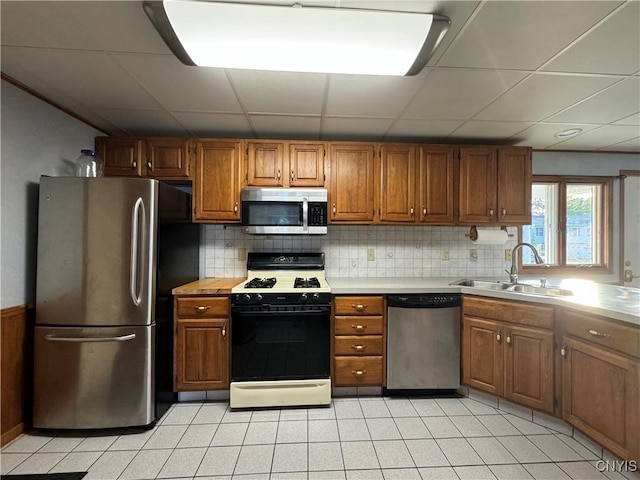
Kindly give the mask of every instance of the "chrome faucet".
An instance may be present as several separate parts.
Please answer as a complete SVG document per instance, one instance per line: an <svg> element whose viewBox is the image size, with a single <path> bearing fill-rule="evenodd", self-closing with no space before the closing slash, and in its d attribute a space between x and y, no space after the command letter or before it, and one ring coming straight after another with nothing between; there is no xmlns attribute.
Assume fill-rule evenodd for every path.
<svg viewBox="0 0 640 480"><path fill-rule="evenodd" d="M532 244L523 242L516 245L512 250L512 263L510 271L504 269L509 275L510 283L515 284L518 282L518 271L516 263L517 263L517 258L516 254L517 250L525 246L529 247L533 252L536 264L542 264L545 262L541 257L536 249Z"/></svg>

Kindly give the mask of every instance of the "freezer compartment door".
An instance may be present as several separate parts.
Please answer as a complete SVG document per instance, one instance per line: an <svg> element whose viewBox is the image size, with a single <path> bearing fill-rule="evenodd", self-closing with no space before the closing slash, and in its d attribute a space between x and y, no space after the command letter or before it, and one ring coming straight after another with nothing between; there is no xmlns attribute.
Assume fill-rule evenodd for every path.
<svg viewBox="0 0 640 480"><path fill-rule="evenodd" d="M157 181L148 179L106 178L42 177L40 184L36 302L36 323L42 325L69 326L104 326L149 325L153 322L155 289L157 222Z"/></svg>
<svg viewBox="0 0 640 480"><path fill-rule="evenodd" d="M154 363L155 325L136 327L99 327L93 328L35 327L34 392L34 412L33 427L38 428L86 429L95 428L107 428L148 425L155 419L154 376Z"/></svg>

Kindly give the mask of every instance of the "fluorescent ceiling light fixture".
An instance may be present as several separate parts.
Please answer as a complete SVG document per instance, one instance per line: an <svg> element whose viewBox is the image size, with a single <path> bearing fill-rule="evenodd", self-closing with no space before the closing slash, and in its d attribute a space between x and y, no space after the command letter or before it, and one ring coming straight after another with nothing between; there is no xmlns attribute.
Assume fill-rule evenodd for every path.
<svg viewBox="0 0 640 480"><path fill-rule="evenodd" d="M448 30L450 23L448 18L430 14L375 10L264 5L186 0L144 1L145 11L164 40L179 60L188 65L228 68L325 73L388 75L415 75L421 71Z"/></svg>
<svg viewBox="0 0 640 480"><path fill-rule="evenodd" d="M564 139L572 137L577 135L582 132L582 128L574 128L565 130L556 133L553 135L557 138Z"/></svg>

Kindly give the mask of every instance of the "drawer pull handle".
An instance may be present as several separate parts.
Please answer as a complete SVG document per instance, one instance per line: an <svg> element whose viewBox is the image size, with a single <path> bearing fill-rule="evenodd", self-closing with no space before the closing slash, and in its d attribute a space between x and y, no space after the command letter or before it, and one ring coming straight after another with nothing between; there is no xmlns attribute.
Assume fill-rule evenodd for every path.
<svg viewBox="0 0 640 480"><path fill-rule="evenodd" d="M364 332L367 326L365 325L352 325L352 327L355 331L360 332Z"/></svg>
<svg viewBox="0 0 640 480"><path fill-rule="evenodd" d="M609 334L599 332L595 330L591 329L587 329L587 332L591 335L600 338L606 338L610 336Z"/></svg>
<svg viewBox="0 0 640 480"><path fill-rule="evenodd" d="M366 347L365 345L352 345L352 349L359 352L364 351Z"/></svg>
<svg viewBox="0 0 640 480"><path fill-rule="evenodd" d="M367 370L353 370L352 373L353 375L358 376L362 376L366 374L367 372Z"/></svg>
<svg viewBox="0 0 640 480"><path fill-rule="evenodd" d="M198 312L205 312L211 308L210 306L195 306L194 309Z"/></svg>
<svg viewBox="0 0 640 480"><path fill-rule="evenodd" d="M365 304L355 304L351 306L353 307L352 308L360 312L364 311L367 307L367 305Z"/></svg>

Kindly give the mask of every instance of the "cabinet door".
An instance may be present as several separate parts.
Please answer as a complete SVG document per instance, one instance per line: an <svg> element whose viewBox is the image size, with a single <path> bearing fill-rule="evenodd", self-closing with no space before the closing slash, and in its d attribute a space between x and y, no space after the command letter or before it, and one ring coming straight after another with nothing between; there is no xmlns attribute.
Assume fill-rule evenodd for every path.
<svg viewBox="0 0 640 480"><path fill-rule="evenodd" d="M177 138L161 138L159 139L148 139L146 142L146 151L145 172L147 177L158 178L185 179L189 178L189 148L190 144L188 140Z"/></svg>
<svg viewBox="0 0 640 480"><path fill-rule="evenodd" d="M241 184L240 160L241 148L241 141L199 141L196 147L196 170L193 195L195 204L194 215L194 221L215 222L240 222L239 200Z"/></svg>
<svg viewBox="0 0 640 480"><path fill-rule="evenodd" d="M178 319L176 323L175 374L175 388L178 391L224 389L229 387L229 367L227 331L228 319Z"/></svg>
<svg viewBox="0 0 640 480"><path fill-rule="evenodd" d="M104 172L105 176L117 176L138 177L142 176L142 155L143 149L141 140L133 138L111 137L98 137L96 140L96 147L104 161Z"/></svg>
<svg viewBox="0 0 640 480"><path fill-rule="evenodd" d="M374 218L374 144L339 144L330 144L331 181L330 198L330 222L363 223L372 223Z"/></svg>
<svg viewBox="0 0 640 480"><path fill-rule="evenodd" d="M511 326L506 329L505 348L505 395L507 399L536 409L553 413L554 409L554 402L553 331L515 326Z"/></svg>
<svg viewBox="0 0 640 480"><path fill-rule="evenodd" d="M488 320L483 320L465 316L463 320L463 344L462 348L463 382L468 386L497 395L502 395L504 379L503 374L503 350L502 346L504 331L502 324Z"/></svg>
<svg viewBox="0 0 640 480"><path fill-rule="evenodd" d="M452 146L442 146L434 145L421 147L420 150L417 171L418 188L416 205L419 222L425 224L453 224L455 220L454 211L454 202L455 196L454 189L455 169L454 150Z"/></svg>
<svg viewBox="0 0 640 480"><path fill-rule="evenodd" d="M498 148L498 209L499 223L504 224L531 224L531 202L532 172L531 149L527 147Z"/></svg>
<svg viewBox="0 0 640 480"><path fill-rule="evenodd" d="M493 223L497 221L497 187L496 183L497 175L497 168L496 149L489 147L469 147L460 149L459 208L459 223L482 224Z"/></svg>
<svg viewBox="0 0 640 480"><path fill-rule="evenodd" d="M380 222L404 222L413 223L415 218L415 146L406 144L386 144L381 146L381 184L380 207Z"/></svg>
<svg viewBox="0 0 640 480"><path fill-rule="evenodd" d="M284 143L280 142L257 142L249 141L247 144L247 184L250 186L261 186L280 187L284 186L285 173L283 169L284 151Z"/></svg>
<svg viewBox="0 0 640 480"><path fill-rule="evenodd" d="M563 418L611 451L624 459L632 459L638 450L639 421L638 416L638 367L636 362L582 341L564 337L563 342L564 357L562 364L562 384Z"/></svg>
<svg viewBox="0 0 640 480"><path fill-rule="evenodd" d="M325 167L324 163L325 151L325 147L323 143L311 143L301 142L299 143L290 143L288 148L289 164L289 170L288 175L290 187L323 187L325 184Z"/></svg>

